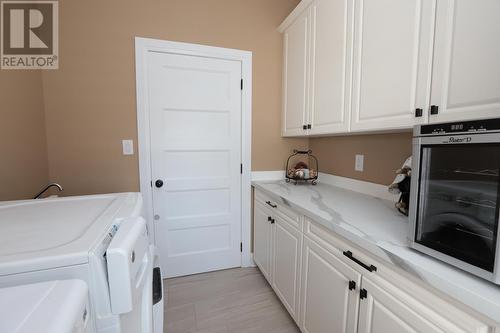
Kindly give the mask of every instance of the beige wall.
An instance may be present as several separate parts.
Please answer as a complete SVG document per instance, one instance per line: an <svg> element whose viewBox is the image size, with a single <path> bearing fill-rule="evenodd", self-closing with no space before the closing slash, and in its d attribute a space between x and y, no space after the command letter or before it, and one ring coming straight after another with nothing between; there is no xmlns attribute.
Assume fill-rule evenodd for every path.
<svg viewBox="0 0 500 333"><path fill-rule="evenodd" d="M358 135L334 137L316 138L310 139L309 143L314 155L318 158L320 171L341 176L387 185L391 183L395 176L395 172L411 154L411 139L412 135L409 131L405 133ZM355 158L356 154L364 154L364 172L359 172L354 170Z"/></svg>
<svg viewBox="0 0 500 333"><path fill-rule="evenodd" d="M213 0L209 1L193 0L85 0L60 0L60 70L43 72L43 81L47 127L48 150L50 177L64 185L66 195L138 190L138 165L137 156L121 156L121 139L132 138L137 142L135 89L134 36L148 37L248 50L253 51L253 170L273 170L282 169L287 155L294 147L307 147L307 139L280 139L282 39L276 28L297 4L299 0Z"/></svg>
<svg viewBox="0 0 500 333"><path fill-rule="evenodd" d="M44 120L41 77L40 72L36 71L10 71L2 70L0 76L0 201L5 200L27 199L33 197L48 181L46 142L46 137Z"/></svg>
<svg viewBox="0 0 500 333"><path fill-rule="evenodd" d="M140 0L66 0L60 2L60 69L52 71L1 71L0 76L1 120L0 127L1 179L0 200L28 198L50 179L64 184L66 195L138 190L138 156L122 156L121 151L121 139L133 138L137 144L135 86L134 37L139 36L249 50L253 52L253 170L283 170L286 158L293 148L311 147L319 159L321 171L384 184L392 180L393 172L410 153L410 134L393 134L304 139L284 139L280 138L281 101L282 37L275 29L297 4L299 0ZM361 173L353 171L355 153L365 153L365 171Z"/></svg>

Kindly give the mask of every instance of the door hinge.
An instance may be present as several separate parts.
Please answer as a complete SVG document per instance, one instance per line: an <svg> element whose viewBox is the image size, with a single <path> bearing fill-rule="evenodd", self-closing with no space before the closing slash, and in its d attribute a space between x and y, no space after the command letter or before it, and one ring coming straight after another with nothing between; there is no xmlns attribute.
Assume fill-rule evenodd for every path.
<svg viewBox="0 0 500 333"><path fill-rule="evenodd" d="M240 243L240 251L242 254L243 250L243 245L241 241Z"/></svg>
<svg viewBox="0 0 500 333"><path fill-rule="evenodd" d="M241 79L240 83L240 87L242 91L243 89L243 79Z"/></svg>
<svg viewBox="0 0 500 333"><path fill-rule="evenodd" d="M368 298L367 297L367 290L363 288L363 289L360 290L360 299Z"/></svg>
<svg viewBox="0 0 500 333"><path fill-rule="evenodd" d="M243 166L244 165L240 164L240 174L243 174Z"/></svg>

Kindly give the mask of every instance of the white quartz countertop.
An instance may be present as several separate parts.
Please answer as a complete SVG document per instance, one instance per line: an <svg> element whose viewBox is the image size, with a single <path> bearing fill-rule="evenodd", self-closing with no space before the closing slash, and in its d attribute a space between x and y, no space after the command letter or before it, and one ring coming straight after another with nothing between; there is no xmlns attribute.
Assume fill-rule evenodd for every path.
<svg viewBox="0 0 500 333"><path fill-rule="evenodd" d="M282 181L253 181L253 186L265 192L274 198L277 202L288 206L343 237L349 240L373 255L384 261L395 265L488 317L500 323L500 286L494 284L465 272L445 263L410 248L408 244L408 218L397 211L393 202L319 182L316 186L303 184L296 185Z"/></svg>

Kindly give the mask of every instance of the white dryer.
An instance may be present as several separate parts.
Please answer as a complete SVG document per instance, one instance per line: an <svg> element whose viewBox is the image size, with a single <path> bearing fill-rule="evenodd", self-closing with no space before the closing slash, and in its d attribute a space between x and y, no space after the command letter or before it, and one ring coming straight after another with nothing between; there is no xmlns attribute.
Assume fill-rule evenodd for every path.
<svg viewBox="0 0 500 333"><path fill-rule="evenodd" d="M89 322L93 331L101 333L115 333L130 332L129 327L134 327L134 332L153 333L153 314L158 312L153 310L153 271L154 247L148 236L146 223L142 217L142 196L138 193L120 193L116 194L99 195L4 202L0 204L0 288L44 281L70 279L81 279L88 285L90 302ZM160 306L161 302L157 302L155 307Z"/></svg>

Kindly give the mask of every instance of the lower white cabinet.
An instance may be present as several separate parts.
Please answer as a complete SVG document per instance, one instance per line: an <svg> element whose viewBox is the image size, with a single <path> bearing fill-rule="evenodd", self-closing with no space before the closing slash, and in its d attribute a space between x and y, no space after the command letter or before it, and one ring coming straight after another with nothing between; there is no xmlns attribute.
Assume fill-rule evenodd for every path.
<svg viewBox="0 0 500 333"><path fill-rule="evenodd" d="M448 302L432 292L377 262L364 262L364 267L356 262L373 261L369 256L357 249L350 249L350 243L339 238L331 232L308 220L304 222L304 218L287 208L271 201L259 191L256 191L254 207L254 260L284 305L303 333L446 333L494 333L493 326Z"/></svg>
<svg viewBox="0 0 500 333"><path fill-rule="evenodd" d="M302 310L299 325L304 333L355 333L357 328L359 289L362 275L341 261L335 256L322 248L314 242L304 236L302 287Z"/></svg>
<svg viewBox="0 0 500 333"><path fill-rule="evenodd" d="M365 295L360 301L359 327L358 333L385 333L389 332L400 333L411 333L415 332L430 333L441 333L445 332L462 333L468 332L485 333L490 332L490 328L485 324L463 313L456 313L454 320L447 319L439 313L430 309L427 305L420 302L406 293L392 285L383 281L376 282L368 277L363 277L362 286L362 290ZM445 307L441 309L443 314L447 314L448 310L457 311Z"/></svg>
<svg viewBox="0 0 500 333"><path fill-rule="evenodd" d="M272 263L273 267L272 274L272 285L275 291L293 318L297 321L299 308L300 274L302 236L301 232L290 225L284 218L279 215L275 215L272 219L272 223L274 228L273 233L273 248Z"/></svg>
<svg viewBox="0 0 500 333"><path fill-rule="evenodd" d="M271 216L270 210L258 201L255 201L254 210L254 252L253 257L254 261L260 269L262 273L269 282L271 275L271 243L272 231L270 222Z"/></svg>

